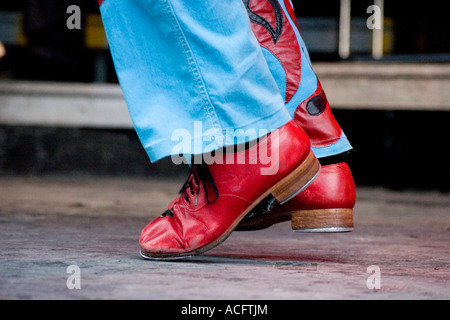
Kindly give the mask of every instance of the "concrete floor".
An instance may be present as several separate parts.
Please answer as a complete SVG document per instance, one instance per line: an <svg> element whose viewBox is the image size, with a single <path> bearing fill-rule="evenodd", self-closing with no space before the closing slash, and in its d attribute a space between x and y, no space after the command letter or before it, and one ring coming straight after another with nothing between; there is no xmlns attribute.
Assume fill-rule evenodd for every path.
<svg viewBox="0 0 450 320"><path fill-rule="evenodd" d="M339 234L295 234L291 230L288 222L261 231L235 232L221 245L201 256L174 262L155 262L142 259L139 255L138 237L142 228L154 218L164 211L168 203L176 194L183 180L176 180L85 177L81 178L67 177L42 178L22 177L0 177L0 299L256 299L450 299L450 195L436 192L395 192L374 188L357 188L358 198L355 210L355 232ZM380 282L379 288L369 289L368 282L378 275ZM69 289L67 283L76 284L73 278L78 275L81 289ZM80 273L71 273L69 266L78 266ZM378 268L379 273L370 273L371 268Z"/></svg>

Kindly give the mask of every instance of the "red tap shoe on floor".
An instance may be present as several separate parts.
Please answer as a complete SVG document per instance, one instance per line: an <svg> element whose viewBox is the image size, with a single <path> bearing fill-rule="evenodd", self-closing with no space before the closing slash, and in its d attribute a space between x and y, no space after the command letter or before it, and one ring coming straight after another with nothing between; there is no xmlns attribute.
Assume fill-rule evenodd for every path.
<svg viewBox="0 0 450 320"><path fill-rule="evenodd" d="M292 221L292 228L294 231L313 232L345 232L353 230L353 208L355 204L355 186L350 169L346 163L339 163L335 164L322 166L321 171L318 177L309 187L285 204L281 205L277 203L273 198L268 198L256 208L253 211L250 215L243 219L236 230L256 230L266 228L274 224L290 220Z"/></svg>
<svg viewBox="0 0 450 320"><path fill-rule="evenodd" d="M179 198L173 201L167 211L148 225L142 232L140 238L141 254L144 258L155 259L172 259L200 254L216 246L226 239L244 217L265 198L272 196L281 203L288 201L309 185L317 177L320 167L319 162L311 151L309 139L302 129L294 122L289 123L267 135L256 144L245 150L230 154L220 154L212 164L192 164L189 178L181 189ZM263 155L270 155L270 165L267 160Z"/></svg>

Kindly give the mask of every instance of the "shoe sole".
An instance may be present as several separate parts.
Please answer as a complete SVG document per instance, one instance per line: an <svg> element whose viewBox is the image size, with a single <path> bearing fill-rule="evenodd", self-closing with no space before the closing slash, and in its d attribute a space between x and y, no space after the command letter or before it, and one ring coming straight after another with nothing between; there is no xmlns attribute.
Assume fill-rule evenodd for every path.
<svg viewBox="0 0 450 320"><path fill-rule="evenodd" d="M276 184L263 194L237 218L231 226L217 239L209 244L194 251L179 253L154 253L141 250L140 255L146 259L153 260L174 260L186 258L196 255L198 255L210 250L224 242L249 212L269 195L274 197L282 204L290 200L310 185L318 175L320 170L320 164L312 151L310 153L300 166L295 169L291 173Z"/></svg>

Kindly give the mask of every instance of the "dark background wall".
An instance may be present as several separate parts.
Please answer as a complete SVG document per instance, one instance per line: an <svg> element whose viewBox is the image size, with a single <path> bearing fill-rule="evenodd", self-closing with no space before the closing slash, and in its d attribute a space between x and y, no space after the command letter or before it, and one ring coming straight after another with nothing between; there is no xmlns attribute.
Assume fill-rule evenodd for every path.
<svg viewBox="0 0 450 320"><path fill-rule="evenodd" d="M398 190L412 189L450 191L450 154L448 150L450 114L445 112L367 111L335 110L335 116L344 129L354 148L349 155L349 164L352 169L355 181L358 185L381 186ZM0 128L0 174L11 174L44 175L67 174L71 175L84 174L95 175L168 176L184 175L187 171L186 166L174 166L168 158L152 164L149 160L136 135L135 130L109 130L66 128L21 127L4 126Z"/></svg>

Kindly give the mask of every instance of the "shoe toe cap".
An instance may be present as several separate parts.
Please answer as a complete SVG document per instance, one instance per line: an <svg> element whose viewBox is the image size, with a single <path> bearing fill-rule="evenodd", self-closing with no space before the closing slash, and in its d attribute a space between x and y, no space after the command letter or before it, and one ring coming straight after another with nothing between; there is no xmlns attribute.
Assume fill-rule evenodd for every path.
<svg viewBox="0 0 450 320"><path fill-rule="evenodd" d="M139 240L142 251L148 253L171 253L182 252L185 250L183 242L176 227L172 218L170 217L159 217L143 229L140 236L140 240Z"/></svg>

